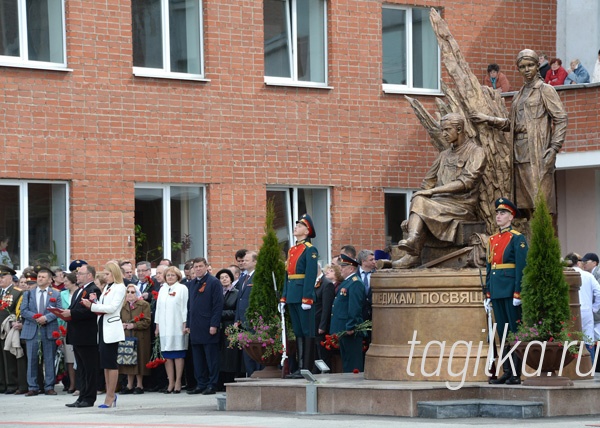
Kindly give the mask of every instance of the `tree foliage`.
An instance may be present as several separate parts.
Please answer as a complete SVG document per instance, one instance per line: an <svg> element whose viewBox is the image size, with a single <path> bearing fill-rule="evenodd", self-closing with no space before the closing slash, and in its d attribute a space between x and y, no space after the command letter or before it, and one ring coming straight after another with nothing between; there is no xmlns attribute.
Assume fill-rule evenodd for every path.
<svg viewBox="0 0 600 428"><path fill-rule="evenodd" d="M552 220L544 196L538 193L531 225L532 232L526 266L524 272L521 297L523 308L523 323L527 326L537 325L540 321L544 321L544 323L553 334L558 333L570 319L569 296L569 286L564 278L559 239L555 236Z"/></svg>
<svg viewBox="0 0 600 428"><path fill-rule="evenodd" d="M273 316L278 317L277 307L284 283L285 277L285 265L274 227L275 210L273 200L268 200L267 205L265 225L265 234L263 237L263 243L258 254L256 267L253 279L253 289L250 295L249 304L246 314L247 319L253 319L257 313L264 318L270 320ZM273 280L273 273L274 273L277 286L277 293L276 295Z"/></svg>

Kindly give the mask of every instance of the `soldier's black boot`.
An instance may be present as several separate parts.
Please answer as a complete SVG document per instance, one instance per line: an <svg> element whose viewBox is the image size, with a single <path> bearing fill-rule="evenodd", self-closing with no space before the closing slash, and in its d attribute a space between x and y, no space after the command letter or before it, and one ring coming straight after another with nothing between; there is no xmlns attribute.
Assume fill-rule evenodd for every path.
<svg viewBox="0 0 600 428"><path fill-rule="evenodd" d="M316 346L316 342L314 337L305 337L304 356L303 361L304 365L301 367L308 370L312 372L310 373L315 373L315 363L314 365L315 358Z"/></svg>
<svg viewBox="0 0 600 428"><path fill-rule="evenodd" d="M286 375L285 379L302 379L303 377L300 371L304 366L304 339L305 338L301 337L296 339L297 351L297 355L298 369L293 373Z"/></svg>

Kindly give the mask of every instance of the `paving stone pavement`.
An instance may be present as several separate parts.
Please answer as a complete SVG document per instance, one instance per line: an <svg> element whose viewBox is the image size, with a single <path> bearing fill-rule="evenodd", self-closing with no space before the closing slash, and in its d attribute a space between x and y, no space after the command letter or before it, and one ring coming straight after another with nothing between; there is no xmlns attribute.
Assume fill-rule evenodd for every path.
<svg viewBox="0 0 600 428"><path fill-rule="evenodd" d="M76 398L61 391L55 396L41 396L29 397L0 394L0 427L43 427L48 428L79 427L107 428L130 427L182 428L195 427L205 428L218 427L272 428L285 427L333 428L402 427L431 428L456 427L511 427L570 428L592 426L600 426L600 417L588 417L552 418L526 420L514 420L481 418L442 420L388 417L343 415L312 415L289 413L261 412L231 412L218 410L216 395L206 396L199 395L147 393L140 395L131 395L119 396L117 408L107 409L98 409L97 405L103 403L104 396L100 394L94 408L67 408L64 404L74 402Z"/></svg>

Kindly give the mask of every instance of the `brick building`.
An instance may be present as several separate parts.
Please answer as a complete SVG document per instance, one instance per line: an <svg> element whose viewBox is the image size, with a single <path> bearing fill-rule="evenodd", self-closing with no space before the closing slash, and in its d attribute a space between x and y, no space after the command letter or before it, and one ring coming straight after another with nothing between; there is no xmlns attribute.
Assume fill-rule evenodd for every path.
<svg viewBox="0 0 600 428"><path fill-rule="evenodd" d="M315 241L324 262L344 244L351 243L358 248L382 248L388 235L395 241L412 190L417 189L436 153L403 96L411 93L433 111L442 69L427 17L428 7L438 7L474 71L483 78L487 63L497 62L515 85L521 83L514 66L515 54L526 46L552 54L556 44L556 6L553 1L457 0L442 1L302 0L225 1L219 0L46 1L30 7L26 0L15 0L0 7L0 56L3 115L1 125L2 144L0 233L10 237L9 252L18 269L38 259L68 265L69 259L82 258L97 265L111 258L135 258L137 237L146 236L137 258L159 259L164 255L179 263L189 256L206 255L216 268L231 263L236 249L260 247L267 196L275 198L278 211L277 228L283 245L290 240L293 221L306 210L314 217L319 238ZM560 92L572 118L565 154L598 151L597 88L592 86ZM564 189L581 173L595 177L594 162L586 164L587 169L573 172L573 158L565 158L565 172L560 174L564 213L569 211ZM190 247L181 248L182 236Z"/></svg>

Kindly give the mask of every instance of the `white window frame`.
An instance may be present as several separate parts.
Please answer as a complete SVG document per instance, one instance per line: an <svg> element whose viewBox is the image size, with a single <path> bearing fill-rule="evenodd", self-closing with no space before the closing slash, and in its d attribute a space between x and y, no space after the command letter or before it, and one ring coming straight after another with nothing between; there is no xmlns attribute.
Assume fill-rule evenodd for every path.
<svg viewBox="0 0 600 428"><path fill-rule="evenodd" d="M323 26L324 36L324 46L325 82L303 81L298 80L297 35L297 12L296 3L303 0L280 0L286 3L286 17L291 26L288 32L288 39L287 43L291 50L290 63L291 77L286 77L264 76L264 82L266 85L279 86L304 87L320 89L334 89L328 85L328 38L327 15L327 4L329 0L324 0L323 8L324 8ZM289 4L291 1L292 17L289 16L290 10Z"/></svg>
<svg viewBox="0 0 600 428"><path fill-rule="evenodd" d="M44 184L51 185L58 184L65 185L65 212L66 216L65 239L65 267L70 259L70 196L70 183L66 181L23 180L8 180L0 180L0 186L13 186L19 188L19 206L20 224L19 237L20 241L19 260L20 272L25 267L30 265L29 254L29 205L28 184Z"/></svg>
<svg viewBox="0 0 600 428"><path fill-rule="evenodd" d="M20 56L14 56L0 55L0 66L10 67L65 71L73 71L67 67L66 32L65 7L65 0L61 0L61 15L62 37L62 41L63 63L54 62L38 61L29 60L27 29L26 0L17 0L18 8L19 34L19 44Z"/></svg>
<svg viewBox="0 0 600 428"><path fill-rule="evenodd" d="M171 223L171 189L174 187L183 187L198 188L202 189L202 204L203 208L202 225L203 223L202 232L204 238L202 244L202 254L196 256L202 256L206 257L207 253L207 201L206 186L201 184L185 184L173 183L169 184L151 183L136 183L133 189L144 189L161 190L163 204L162 208L163 212L163 218L162 233L164 241L163 244L163 258L171 259L172 253L171 245L165 244L172 242Z"/></svg>
<svg viewBox="0 0 600 428"><path fill-rule="evenodd" d="M384 93L395 94L403 94L438 95L443 95L441 88L441 53L438 45L437 52L437 58L438 76L440 76L438 80L438 86L436 89L420 88L413 88L413 66L412 62L413 54L413 42L412 15L413 9L425 9L421 7L411 7L396 5L385 4L381 9L397 9L406 11L406 23L407 29L406 44L407 66L407 85L382 83L382 89ZM383 62L383 34L382 36L382 64ZM382 32L383 30L383 21L382 23ZM382 78L383 76L383 67L382 69Z"/></svg>
<svg viewBox="0 0 600 428"><path fill-rule="evenodd" d="M317 234L320 236L325 233L327 234L326 245L327 248L317 248L319 255L319 260L326 264L330 263L331 250L332 246L331 205L331 188L324 186L302 186L268 185L265 192L272 191L288 192L292 190L292 195L291 206L290 203L290 198L286 196L286 202L288 210L292 215L291 224L287 223L289 233L288 240L291 244L295 242L295 239L293 235L293 229L296 222L304 213L300 213L298 210L298 194L299 190L322 190L326 191L326 218L328 229L327 231L322 231L317 228Z"/></svg>
<svg viewBox="0 0 600 428"><path fill-rule="evenodd" d="M184 80L210 82L210 79L205 79L204 62L204 35L203 12L203 0L198 0L199 12L200 38L199 42L200 52L200 74L175 72L170 71L171 67L170 58L170 38L169 7L168 0L161 0L162 45L163 59L163 68L156 68L133 66L133 75L137 77L143 77Z"/></svg>

